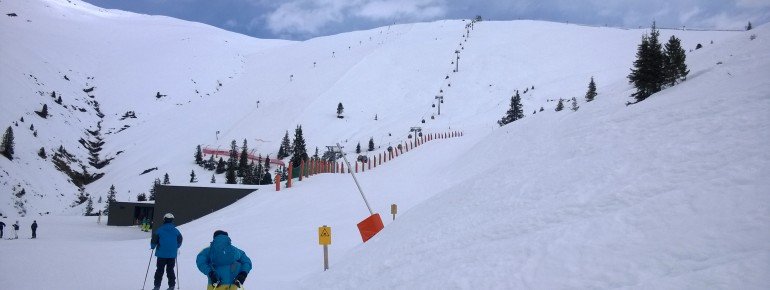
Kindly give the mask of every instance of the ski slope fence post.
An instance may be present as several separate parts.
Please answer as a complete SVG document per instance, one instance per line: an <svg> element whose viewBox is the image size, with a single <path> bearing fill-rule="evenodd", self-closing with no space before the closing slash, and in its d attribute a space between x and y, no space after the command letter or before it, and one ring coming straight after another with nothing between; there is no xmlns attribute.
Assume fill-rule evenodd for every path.
<svg viewBox="0 0 770 290"><path fill-rule="evenodd" d="M302 181L303 180L304 170L304 160L300 160L299 173L298 177L298 181Z"/></svg>
<svg viewBox="0 0 770 290"><path fill-rule="evenodd" d="M281 187L280 180L281 182L280 178L280 174L276 174L274 179L275 183L276 191L280 191L280 185Z"/></svg>
<svg viewBox="0 0 770 290"><path fill-rule="evenodd" d="M293 173L293 165L291 161L289 162L288 175L286 186L287 190L289 187L290 189L292 185Z"/></svg>

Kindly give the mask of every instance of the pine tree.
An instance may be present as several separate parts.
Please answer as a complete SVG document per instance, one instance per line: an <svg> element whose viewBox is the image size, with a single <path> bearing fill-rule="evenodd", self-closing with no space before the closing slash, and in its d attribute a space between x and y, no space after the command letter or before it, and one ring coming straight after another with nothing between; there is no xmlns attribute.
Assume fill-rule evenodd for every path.
<svg viewBox="0 0 770 290"><path fill-rule="evenodd" d="M168 173L165 173L164 176L163 183L161 184L165 185L169 185L170 183L170 179Z"/></svg>
<svg viewBox="0 0 770 290"><path fill-rule="evenodd" d="M370 137L370 139L368 145L368 151L370 151L370 152L375 150L375 146L374 144L373 137Z"/></svg>
<svg viewBox="0 0 770 290"><path fill-rule="evenodd" d="M257 184L257 185L261 184L261 178L263 174L263 167L261 162L257 162L256 164L252 163L251 171L250 175L249 173L251 179L249 184ZM262 160L260 155L258 160Z"/></svg>
<svg viewBox="0 0 770 290"><path fill-rule="evenodd" d="M46 119L48 115L48 111L47 104L43 104L41 111L37 111L34 113L36 113L41 117L45 119Z"/></svg>
<svg viewBox="0 0 770 290"><path fill-rule="evenodd" d="M2 142L0 145L0 153L10 160L13 160L14 150L14 137L12 129L10 125L6 130L4 135L3 136Z"/></svg>
<svg viewBox="0 0 770 290"><path fill-rule="evenodd" d="M272 178L270 172L270 160L269 155L267 155L264 161L263 172L261 176L261 179L260 184L272 184Z"/></svg>
<svg viewBox="0 0 770 290"><path fill-rule="evenodd" d="M190 183L197 183L198 181L195 174L194 170L191 170L190 179Z"/></svg>
<svg viewBox="0 0 770 290"><path fill-rule="evenodd" d="M559 112L559 111L563 110L564 106L563 103L563 99L560 98L555 109L555 111Z"/></svg>
<svg viewBox="0 0 770 290"><path fill-rule="evenodd" d="M307 161L308 157L304 138L302 132L302 128L299 124L295 130L295 133L293 147L293 153L291 161L294 167L298 167L302 161Z"/></svg>
<svg viewBox="0 0 770 290"><path fill-rule="evenodd" d="M199 165L203 163L203 159L202 150L200 145L197 145L195 155L194 154L195 159L195 163Z"/></svg>
<svg viewBox="0 0 770 290"><path fill-rule="evenodd" d="M226 163L221 156L219 160L217 163L215 173L218 174L224 173L226 170Z"/></svg>
<svg viewBox="0 0 770 290"><path fill-rule="evenodd" d="M359 154L361 153L361 147L360 142L359 142L356 147L356 153Z"/></svg>
<svg viewBox="0 0 770 290"><path fill-rule="evenodd" d="M116 191L114 185L111 185L107 195L107 204L106 202L104 213L109 213L109 207L112 203L116 201Z"/></svg>
<svg viewBox="0 0 770 290"><path fill-rule="evenodd" d="M227 169L225 179L226 177L226 184L237 184L237 177L236 173L238 166L238 156L236 142L235 140L232 140L227 163Z"/></svg>
<svg viewBox="0 0 770 290"><path fill-rule="evenodd" d="M502 119L497 122L501 126L508 124L512 122L520 119L524 117L523 111L523 107L521 103L521 98L518 89L511 98L510 107L506 114Z"/></svg>
<svg viewBox="0 0 770 290"><path fill-rule="evenodd" d="M145 193L141 193L137 195L137 201L141 202L146 201L147 201L147 197Z"/></svg>
<svg viewBox="0 0 770 290"><path fill-rule="evenodd" d="M665 84L671 87L681 80L686 80L689 71L685 62L686 60L686 54L684 49L682 48L680 40L673 35L665 45L664 70L663 69Z"/></svg>
<svg viewBox="0 0 770 290"><path fill-rule="evenodd" d="M44 159L48 158L47 157L47 155L45 151L44 147L41 147L38 152L38 156L39 156Z"/></svg>
<svg viewBox="0 0 770 290"><path fill-rule="evenodd" d="M637 91L631 95L638 102L661 90L665 82L663 70L665 60L658 37L659 37L659 32L656 28L654 21L649 34L650 35L643 35L641 44L639 45L636 56L637 58L634 62L634 67L628 77L630 83L633 83Z"/></svg>
<svg viewBox="0 0 770 290"><path fill-rule="evenodd" d="M247 141L248 140L244 139L239 158L237 170L237 176L239 177L243 177L248 169L249 162L248 159L248 150Z"/></svg>
<svg viewBox="0 0 770 290"><path fill-rule="evenodd" d="M540 111L539 109L540 112L544 111L544 109L541 105Z"/></svg>
<svg viewBox="0 0 770 290"><path fill-rule="evenodd" d="M595 82L593 77L592 76L588 86L588 90L586 93L585 98L586 102L590 102L594 100L597 95L596 86Z"/></svg>
<svg viewBox="0 0 770 290"><path fill-rule="evenodd" d="M319 149L317 146L315 149L315 152L313 156L312 155L312 160L320 160L319 153Z"/></svg>
<svg viewBox="0 0 770 290"><path fill-rule="evenodd" d="M156 197L156 194L158 189L161 184L161 182L159 178L156 178L153 183L149 192L149 199L150 201L154 201Z"/></svg>
<svg viewBox="0 0 770 290"><path fill-rule="evenodd" d="M89 216L93 215L93 210L94 210L93 206L93 202L92 197L88 197L85 209L85 216Z"/></svg>
<svg viewBox="0 0 770 290"><path fill-rule="evenodd" d="M579 105L578 107L576 99L574 96L572 99L572 105L571 110L573 111L577 111L579 109Z"/></svg>
<svg viewBox="0 0 770 290"><path fill-rule="evenodd" d="M746 25L746 30L748 31L753 29L751 22L749 20L747 27Z"/></svg>
<svg viewBox="0 0 770 290"><path fill-rule="evenodd" d="M341 102L340 102L337 107L337 117L340 118L344 118L343 114L344 110L344 108Z"/></svg>
<svg viewBox="0 0 770 290"><path fill-rule="evenodd" d="M291 145L290 146L290 141L288 133L288 130L287 130L284 137L283 138L280 146L279 149L277 157L278 159L282 159L287 157L289 156L291 151L289 149Z"/></svg>
<svg viewBox="0 0 770 290"><path fill-rule="evenodd" d="M242 184L248 184L246 185L256 184L255 181L255 171L254 173L255 166L253 161L251 161L243 170L242 168L243 175L241 181Z"/></svg>
<svg viewBox="0 0 770 290"><path fill-rule="evenodd" d="M216 164L217 166L213 153L208 160L204 163L204 168L207 170L211 171L216 169Z"/></svg>
<svg viewBox="0 0 770 290"><path fill-rule="evenodd" d="M210 181L210 183L216 183L216 181L215 174L212 174Z"/></svg>
<svg viewBox="0 0 770 290"><path fill-rule="evenodd" d="M261 185L262 184L273 184L273 182L271 174L269 171L265 171L262 177Z"/></svg>

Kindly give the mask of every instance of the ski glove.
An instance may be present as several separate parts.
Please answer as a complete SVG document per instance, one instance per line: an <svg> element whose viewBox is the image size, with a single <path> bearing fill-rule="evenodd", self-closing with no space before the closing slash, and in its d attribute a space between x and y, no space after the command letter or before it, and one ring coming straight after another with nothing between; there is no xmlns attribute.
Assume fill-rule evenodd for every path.
<svg viewBox="0 0 770 290"><path fill-rule="evenodd" d="M215 271L210 271L208 275L208 276L211 281L212 286L213 285L215 284L219 284L220 280Z"/></svg>
<svg viewBox="0 0 770 290"><path fill-rule="evenodd" d="M236 285L240 287L245 281L246 277L247 277L247 273L242 271L235 277L235 281Z"/></svg>

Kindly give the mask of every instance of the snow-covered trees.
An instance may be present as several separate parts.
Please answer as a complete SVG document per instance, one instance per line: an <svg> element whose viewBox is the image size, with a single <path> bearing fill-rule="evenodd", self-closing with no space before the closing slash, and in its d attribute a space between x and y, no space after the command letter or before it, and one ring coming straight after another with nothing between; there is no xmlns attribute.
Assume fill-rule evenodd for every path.
<svg viewBox="0 0 770 290"><path fill-rule="evenodd" d="M225 172L227 170L226 163L223 159L224 158L220 157L218 162L217 163L215 171L216 174L220 174Z"/></svg>
<svg viewBox="0 0 770 290"><path fill-rule="evenodd" d="M748 31L753 29L751 22L749 21L746 27L747 32Z"/></svg>
<svg viewBox="0 0 770 290"><path fill-rule="evenodd" d="M165 172L163 182L162 184L165 185L169 185L170 183L170 178L167 172L166 174Z"/></svg>
<svg viewBox="0 0 770 290"><path fill-rule="evenodd" d="M360 142L358 143L357 144L356 149L356 153L359 154L361 153L361 146Z"/></svg>
<svg viewBox="0 0 770 290"><path fill-rule="evenodd" d="M137 196L137 201L141 202L146 201L147 201L147 197L145 193L139 193Z"/></svg>
<svg viewBox="0 0 770 290"><path fill-rule="evenodd" d="M510 107L506 114L502 119L497 122L501 126L508 124L512 122L520 119L524 117L523 111L523 107L521 103L521 98L519 94L518 89L511 98Z"/></svg>
<svg viewBox="0 0 770 290"><path fill-rule="evenodd" d="M41 147L38 152L38 156L44 159L47 159L47 154L44 147Z"/></svg>
<svg viewBox="0 0 770 290"><path fill-rule="evenodd" d="M0 154L1 154L10 160L13 160L14 150L14 137L12 129L10 125L6 130L4 134L2 139L2 143L0 143Z"/></svg>
<svg viewBox="0 0 770 290"><path fill-rule="evenodd" d="M642 36L642 42L639 44L636 55L637 59L634 62L631 72L628 77L629 82L633 84L637 91L631 95L638 102L661 90L664 80L662 72L664 64L664 56L662 51L662 47L659 41L659 33L654 22L649 33Z"/></svg>
<svg viewBox="0 0 770 290"><path fill-rule="evenodd" d="M572 101L572 103L571 110L573 111L577 111L579 108L578 104L577 106L577 101L575 97L573 97L571 101Z"/></svg>
<svg viewBox="0 0 770 290"><path fill-rule="evenodd" d="M105 205L105 209L104 211L105 213L109 213L109 207L111 203L116 201L116 190L114 185L111 185L107 195L107 201Z"/></svg>
<svg viewBox="0 0 770 290"><path fill-rule="evenodd" d="M89 196L86 204L84 215L87 216L93 215L94 208L93 207L93 202L92 197Z"/></svg>
<svg viewBox="0 0 770 290"><path fill-rule="evenodd" d="M588 90L586 93L585 98L586 102L590 102L593 101L596 96L597 96L596 85L592 76L588 86Z"/></svg>
<svg viewBox="0 0 770 290"><path fill-rule="evenodd" d="M665 53L664 72L664 79L667 86L672 86L681 80L685 80L689 72L685 63L686 57L685 51L681 46L681 41L673 35L665 45Z"/></svg>
<svg viewBox="0 0 770 290"><path fill-rule="evenodd" d="M560 98L555 109L556 112L558 112L562 110L563 110L564 106L563 101L564 100Z"/></svg>
<svg viewBox="0 0 770 290"><path fill-rule="evenodd" d="M41 111L35 111L35 113L39 115L41 117L45 119L48 117L48 111L47 104L43 104Z"/></svg>
<svg viewBox="0 0 770 290"><path fill-rule="evenodd" d="M282 159L289 156L291 152L291 145L288 133L288 130L287 130L284 137L283 137L277 156L278 159Z"/></svg>
<svg viewBox="0 0 770 290"><path fill-rule="evenodd" d="M229 157L227 162L226 177L226 184L237 184L237 177L236 173L238 165L238 154L235 140L232 139L229 153Z"/></svg>
<svg viewBox="0 0 770 290"><path fill-rule="evenodd" d="M295 130L295 133L293 145L293 154L291 160L292 166L296 167L299 166L301 161L307 161L308 157L305 141L302 133L302 129L301 125L298 125Z"/></svg>
<svg viewBox="0 0 770 290"><path fill-rule="evenodd" d="M339 102L337 108L337 118L344 118L343 114L344 110L344 108L341 102Z"/></svg>
<svg viewBox="0 0 770 290"><path fill-rule="evenodd" d="M638 47L634 65L628 77L629 82L633 84L637 91L631 95L636 99L636 102L642 101L651 95L660 91L667 86L671 86L676 85L677 81L685 79L689 72L685 63L686 56L679 39L674 36L671 37L666 45L664 51L658 39L659 33L654 22L648 35L643 35L641 44Z"/></svg>
<svg viewBox="0 0 770 290"><path fill-rule="evenodd" d="M370 139L368 145L368 151L370 151L370 152L375 150L375 146L374 144L373 137L370 137Z"/></svg>
<svg viewBox="0 0 770 290"><path fill-rule="evenodd" d="M239 158L237 170L237 176L239 177L243 177L250 168L248 167L249 163L248 158L248 150L247 141L248 140L244 139Z"/></svg>
<svg viewBox="0 0 770 290"><path fill-rule="evenodd" d="M161 184L161 180L158 178L156 178L153 182L153 183L149 192L149 199L150 201L154 201L156 197L156 194L158 189Z"/></svg>
<svg viewBox="0 0 770 290"><path fill-rule="evenodd" d="M196 164L200 165L203 163L203 159L202 150L200 145L197 145L195 155L194 154Z"/></svg>

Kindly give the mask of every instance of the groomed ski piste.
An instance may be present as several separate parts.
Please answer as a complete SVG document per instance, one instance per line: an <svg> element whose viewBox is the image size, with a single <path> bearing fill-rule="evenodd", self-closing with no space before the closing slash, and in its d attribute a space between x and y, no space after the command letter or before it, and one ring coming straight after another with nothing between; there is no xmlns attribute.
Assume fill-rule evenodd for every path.
<svg viewBox="0 0 770 290"><path fill-rule="evenodd" d="M133 200L166 171L175 185L188 185L189 171L196 170L200 186L221 186L225 178L219 174L215 185L208 183L210 173L192 163L195 144L226 148L234 138L239 145L245 137L258 152L274 154L285 132L302 124L309 151L341 141L347 152L373 137L379 150L406 140L410 126L422 126L424 132L464 131L463 137L431 141L358 177L374 211L382 215L386 229L364 244L355 225L369 214L349 174L319 174L277 193L271 184L226 208L179 227L185 238L179 254L180 289L201 289L207 282L194 263L195 255L208 244L215 229L228 230L234 245L246 251L255 265L244 285L249 289L770 289L770 90L770 25L740 32L661 30L662 42L673 34L682 39L690 72L688 80L634 105L625 106L633 90L626 78L644 29L602 28L534 21L479 22L465 39L465 20L396 25L296 42L253 39L200 24L97 8L79 1L1 1L0 38L15 40L0 46L0 124L3 130L24 115L25 121L14 127L17 156L13 161L0 157L0 185L4 193L21 183L27 189L26 216L19 217L10 193L0 198L5 224L21 221L20 240L5 240L13 230L6 226L0 245L0 284L3 289L140 289L150 255L149 235L133 227L110 227L82 215L83 206L70 207L78 189L36 153L41 145L52 152L61 144L84 160L88 156L76 142L101 119L104 141L103 157L116 157L101 171L106 175L86 188L93 197L105 196L110 185L116 185L119 200ZM523 96L525 118L500 128L495 122L506 112L512 93L533 87ZM317 227L331 225L330 270L323 272L322 249L318 244ZM555 98L578 98L580 110L554 112ZM597 79L599 96L589 104L582 99L591 76ZM53 104L50 91L61 93L65 104L87 109L87 113ZM440 117L431 106L441 89L445 99ZM52 115L45 120L33 114L46 102ZM97 118L87 100L97 99L105 118ZM39 223L38 239L29 240L32 219ZM345 104L345 119L337 119L334 111L338 102ZM136 111L138 119L119 120L126 111ZM400 206L395 221L389 214L392 202ZM452 72L457 49L461 57L457 74ZM81 90L94 86L92 99ZM144 175L138 174L152 166L160 169ZM33 123L39 136L26 129ZM156 91L167 96L156 100Z"/></svg>

